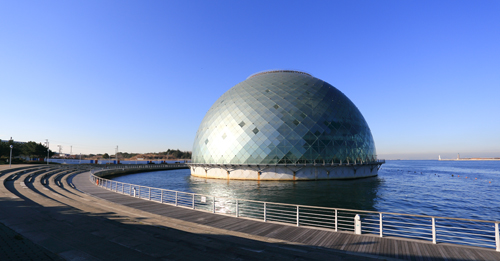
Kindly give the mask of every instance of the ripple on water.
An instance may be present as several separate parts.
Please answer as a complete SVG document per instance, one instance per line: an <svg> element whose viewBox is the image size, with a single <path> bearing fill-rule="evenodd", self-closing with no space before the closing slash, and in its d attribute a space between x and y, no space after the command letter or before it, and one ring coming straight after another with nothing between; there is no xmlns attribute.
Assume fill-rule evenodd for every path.
<svg viewBox="0 0 500 261"><path fill-rule="evenodd" d="M191 177L188 169L151 172L121 176L112 178L117 181L167 189L224 197L296 204L402 213L493 220L500 220L499 204L500 200L500 161L485 162L453 161L387 161L380 170L378 177L354 180L307 181L299 182L270 182L211 180Z"/></svg>

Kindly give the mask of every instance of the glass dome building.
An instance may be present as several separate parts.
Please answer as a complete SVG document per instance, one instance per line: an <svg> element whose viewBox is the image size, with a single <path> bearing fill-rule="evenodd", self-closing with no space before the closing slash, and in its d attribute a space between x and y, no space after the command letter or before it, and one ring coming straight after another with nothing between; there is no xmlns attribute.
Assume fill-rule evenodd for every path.
<svg viewBox="0 0 500 261"><path fill-rule="evenodd" d="M218 99L209 110L202 121L196 135L190 167L192 176L211 178L258 180L300 180L323 179L343 179L376 176L382 161L377 160L375 145L369 128L363 116L354 104L341 92L331 85L306 73L286 70L278 70L257 73L231 88Z"/></svg>

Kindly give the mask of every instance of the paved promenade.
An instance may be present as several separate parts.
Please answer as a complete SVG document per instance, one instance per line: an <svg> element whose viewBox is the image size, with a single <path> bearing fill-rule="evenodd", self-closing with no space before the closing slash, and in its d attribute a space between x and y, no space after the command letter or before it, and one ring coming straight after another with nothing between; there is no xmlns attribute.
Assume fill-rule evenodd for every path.
<svg viewBox="0 0 500 261"><path fill-rule="evenodd" d="M427 242L383 238L284 225L219 215L166 205L118 194L95 186L88 181L88 172L84 170L38 167L18 172L0 173L0 223L13 235L3 237L0 246L0 260L43 260L39 258L19 258L15 256L4 257L2 253L12 251L13 243L25 242L33 253L49 260L65 259L70 260L228 260L388 260L394 259L415 260L500 260L500 254L494 250L444 244L433 245Z"/></svg>
<svg viewBox="0 0 500 261"><path fill-rule="evenodd" d="M211 227L151 213L115 203L83 193L68 185L68 176L79 172L48 168L41 171L37 170L19 171L12 181L13 172L0 174L0 179L3 184L0 188L0 223L11 229L12 233L23 237L22 241L29 242L27 249L38 255L45 255L47 260L225 260L357 260L361 259L378 260L361 255L351 255L345 252L300 245L292 242L250 235ZM12 245L18 239L6 235L5 243L0 245L1 253L16 251ZM89 184L86 172L77 175L74 179L77 188L83 187ZM1 255L0 260L44 260L35 256L27 258L16 256L7 256ZM152 203L137 199L136 205ZM111 195L116 193L93 187Z"/></svg>

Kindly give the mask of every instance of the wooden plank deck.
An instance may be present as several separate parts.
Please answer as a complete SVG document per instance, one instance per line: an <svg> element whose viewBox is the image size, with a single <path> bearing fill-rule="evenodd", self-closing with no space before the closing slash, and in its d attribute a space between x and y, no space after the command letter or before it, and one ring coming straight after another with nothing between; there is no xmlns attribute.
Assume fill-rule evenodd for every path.
<svg viewBox="0 0 500 261"><path fill-rule="evenodd" d="M155 214L217 228L286 241L351 253L365 254L373 257L409 260L500 260L500 253L493 249L465 246L443 243L433 244L431 242L390 237L381 238L376 235L357 235L347 232L336 232L332 230L296 226L234 217L189 209L131 197L107 190L96 186L89 181L89 172L75 175L69 182L73 183L77 189L86 193L112 202Z"/></svg>

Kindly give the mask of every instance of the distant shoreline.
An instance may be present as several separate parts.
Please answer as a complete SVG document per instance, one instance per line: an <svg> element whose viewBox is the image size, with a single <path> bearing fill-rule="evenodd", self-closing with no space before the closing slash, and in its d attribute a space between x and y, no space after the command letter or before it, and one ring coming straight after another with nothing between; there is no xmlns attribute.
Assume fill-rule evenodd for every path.
<svg viewBox="0 0 500 261"><path fill-rule="evenodd" d="M458 159L439 159L439 161L500 161L500 158L460 158Z"/></svg>

